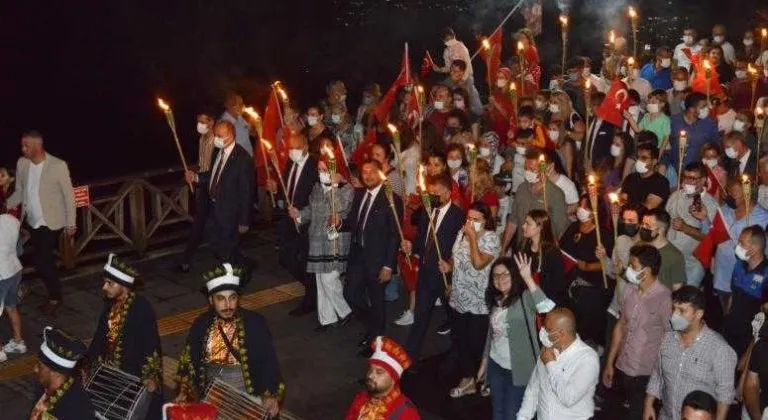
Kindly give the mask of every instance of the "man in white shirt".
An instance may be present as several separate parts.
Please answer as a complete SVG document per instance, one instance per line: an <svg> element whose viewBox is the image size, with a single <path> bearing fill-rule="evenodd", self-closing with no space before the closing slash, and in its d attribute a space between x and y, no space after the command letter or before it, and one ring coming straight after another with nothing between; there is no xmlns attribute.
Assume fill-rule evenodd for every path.
<svg viewBox="0 0 768 420"><path fill-rule="evenodd" d="M470 79L473 80L473 68L470 55L468 50L464 43L456 39L456 36L454 32L451 28L445 28L443 31L443 40L446 47L445 47L443 55L444 61L444 65L441 67L433 62L432 64L434 72L446 73L450 73L452 64L454 60L463 60L466 64L466 69L464 73L464 80Z"/></svg>
<svg viewBox="0 0 768 420"><path fill-rule="evenodd" d="M13 338L4 346L0 346L0 363L8 359L6 353L26 353L27 349L21 335L21 323L20 312L16 309L17 299L17 290L22 274L22 266L17 255L17 244L19 236L20 226L19 220L11 213L0 214L0 308L4 308L9 317Z"/></svg>
<svg viewBox="0 0 768 420"><path fill-rule="evenodd" d="M599 375L599 358L596 352L576 335L576 321L572 312L565 308L557 308L547 314L544 327L540 332L539 337L544 347L541 352L540 357L526 389L521 407L517 415L517 420L532 420L535 415L538 420L586 420L594 416L594 403L593 398Z"/></svg>
<svg viewBox="0 0 768 420"><path fill-rule="evenodd" d="M682 67L689 71L690 71L691 63L690 59L691 55L700 53L702 46L697 42L697 33L695 29L691 28L686 28L682 38L683 42L677 45L674 51L673 58L676 62L678 67Z"/></svg>

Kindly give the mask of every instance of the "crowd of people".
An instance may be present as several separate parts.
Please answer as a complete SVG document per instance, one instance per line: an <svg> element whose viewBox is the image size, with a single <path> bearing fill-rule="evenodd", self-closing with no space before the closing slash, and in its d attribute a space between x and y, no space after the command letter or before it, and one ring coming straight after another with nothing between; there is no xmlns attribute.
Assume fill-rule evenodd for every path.
<svg viewBox="0 0 768 420"><path fill-rule="evenodd" d="M277 220L280 263L307 291L291 315L317 314L319 334L358 320L366 331L356 343L360 356L370 358L366 390L355 399L346 419L415 419L419 413L398 387L402 375L418 375L423 344L429 334L451 335L447 366L462 378L448 392L455 399L478 393L490 397L494 419L589 419L599 411L635 419L724 419L739 406L744 418L761 419L768 402L760 384L768 380L768 352L763 321L768 297L766 231L768 224L768 47L758 32L746 31L738 48L727 41L726 27L715 25L711 38L699 38L695 28L686 28L679 46L657 48L653 57L631 57L622 38L606 47L599 71L588 57L571 57L544 89L535 38L526 28L513 35L518 54L494 66L491 54L485 55L489 94L484 102L468 48L449 28L443 32L443 63L427 59L421 75L404 73L385 95L375 82L365 87L358 110L347 109L347 90L342 80L329 83L326 99L302 112L293 101L272 101L282 119L273 136L245 114L242 97L229 94L222 118L199 114L196 127L200 134L198 170L185 172L185 181L196 188L195 222L179 269L186 271L203 236L222 265L204 275L211 309L194 322L179 362L179 401L197 401L215 378L258 398L271 415L277 415L285 388L265 318L238 307L239 288L250 279L252 266L239 251L240 237L250 228L254 200L266 220ZM106 306L89 349L54 328L46 332L37 371L46 391L34 412L50 412L62 419L86 406L72 371L78 358L87 354L94 364L110 364L139 377L155 396L162 388L159 341L152 307L134 292L136 271L112 256L104 268ZM50 295L43 310L52 315L62 301L53 254L57 237L77 233L67 165L44 151L40 133L25 133L15 180L0 170L0 196L6 200L0 222L0 297L11 319L13 337L0 353L26 353L15 298L22 271L16 255L20 220L24 220L37 251L37 270ZM388 326L387 301L403 302L402 313ZM121 341L126 327L148 336L139 343ZM409 328L403 345L386 336L388 329ZM441 324L433 332L431 320L437 307Z"/></svg>

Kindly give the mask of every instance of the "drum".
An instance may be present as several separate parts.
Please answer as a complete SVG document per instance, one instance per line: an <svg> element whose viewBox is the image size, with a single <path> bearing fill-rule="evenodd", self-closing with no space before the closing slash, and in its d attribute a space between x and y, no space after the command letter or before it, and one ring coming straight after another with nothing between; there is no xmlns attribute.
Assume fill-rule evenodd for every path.
<svg viewBox="0 0 768 420"><path fill-rule="evenodd" d="M99 417L108 420L143 420L146 416L150 402L150 395L139 378L121 371L109 365L101 364L89 380L85 388L94 406Z"/></svg>
<svg viewBox="0 0 768 420"><path fill-rule="evenodd" d="M217 409L218 413L218 420L264 420L269 419L269 415L267 411L261 403L261 399L248 394L237 389L218 379L214 379L206 391L203 402L211 405Z"/></svg>

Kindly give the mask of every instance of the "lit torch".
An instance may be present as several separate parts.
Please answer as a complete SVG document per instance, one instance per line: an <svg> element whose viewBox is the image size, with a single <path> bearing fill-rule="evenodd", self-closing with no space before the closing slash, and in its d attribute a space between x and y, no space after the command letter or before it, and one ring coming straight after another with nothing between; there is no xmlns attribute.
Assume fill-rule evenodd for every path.
<svg viewBox="0 0 768 420"><path fill-rule="evenodd" d="M615 50L615 32L614 30L610 30L609 35L609 50L613 53Z"/></svg>
<svg viewBox="0 0 768 420"><path fill-rule="evenodd" d="M561 65L563 76L565 76L566 55L567 55L568 30L568 16L562 13L559 18L561 25L562 50Z"/></svg>
<svg viewBox="0 0 768 420"><path fill-rule="evenodd" d="M596 226L595 229L596 237L598 246L602 246L600 231L599 215L598 210L598 194L597 190L596 179L594 175L589 175L588 180L588 191L590 199L591 206L593 211L594 222ZM604 286L606 290L608 288L606 275L603 267L602 266L602 261L600 261L603 280Z"/></svg>
<svg viewBox="0 0 768 420"><path fill-rule="evenodd" d="M424 118L424 111L426 104L426 98L424 89L422 85L417 85L416 88L417 95L416 96L419 109L418 132L418 141L421 142L422 136L422 126Z"/></svg>
<svg viewBox="0 0 768 420"><path fill-rule="evenodd" d="M174 115L172 110L168 103L162 99L158 97L157 102L159 107L163 112L167 120L167 122L171 130L184 171L187 172L188 168L179 139L177 133ZM191 183L188 183L189 188L191 193L195 193Z"/></svg>
<svg viewBox="0 0 768 420"><path fill-rule="evenodd" d="M337 169L337 162L333 150L328 145L324 145L321 150L321 153L328 156L328 161L326 166L330 176L331 184L329 191L330 196L331 214L331 220L336 220L337 211L336 210L335 187L334 180ZM327 238L333 242L333 248L334 256L338 256L338 239L339 235L336 225L327 226Z"/></svg>
<svg viewBox="0 0 768 420"><path fill-rule="evenodd" d="M586 129L589 130L590 119L591 111L591 81L588 77L585 81L585 98L584 96L585 101L586 113L585 119Z"/></svg>
<svg viewBox="0 0 768 420"><path fill-rule="evenodd" d="M493 55L490 42L488 38L484 38L482 41L482 47L485 52L486 62L486 72L487 82L490 88L493 86L492 80L491 67L492 54Z"/></svg>
<svg viewBox="0 0 768 420"><path fill-rule="evenodd" d="M470 176L471 198L470 202L474 202L476 194L475 186L476 180L476 165L478 154L477 149L473 143L466 143L467 152L467 156L470 164Z"/></svg>
<svg viewBox="0 0 768 420"><path fill-rule="evenodd" d="M292 200L289 194L285 183L281 173L278 159L276 154L271 144L266 140L262 139L261 142L264 148L267 155L269 155L270 159L272 163L276 169L277 176L283 192L288 208L293 206ZM299 232L299 226L298 221L294 219L294 221L297 232Z"/></svg>
<svg viewBox="0 0 768 420"><path fill-rule="evenodd" d="M515 82L511 82L509 88L509 93L513 106L514 113L516 119L518 108L518 98L517 94L516 83Z"/></svg>
<svg viewBox="0 0 768 420"><path fill-rule="evenodd" d="M547 202L547 174L546 176L547 168L547 163L545 155L541 154L539 157L539 165L540 179L542 183L542 190L544 211L548 211Z"/></svg>
<svg viewBox="0 0 768 420"><path fill-rule="evenodd" d="M749 226L749 220L751 200L751 182L749 176L745 173L742 177L742 186L745 203L746 209L746 226Z"/></svg>
<svg viewBox="0 0 768 420"><path fill-rule="evenodd" d="M681 130L678 138L679 142L678 149L678 171L679 185L678 189L682 187L682 170L684 157L687 151L687 146L688 136L686 130Z"/></svg>
<svg viewBox="0 0 768 420"><path fill-rule="evenodd" d="M400 134L397 128L394 124L390 123L386 126L390 132L392 136L392 141L394 148L396 157L398 164L398 170L402 177L405 178L405 173L403 167L403 163L401 157L401 141Z"/></svg>
<svg viewBox="0 0 768 420"><path fill-rule="evenodd" d="M712 74L711 65L710 60L707 59L703 60L703 65L705 70L706 90L706 94L708 105L710 102L710 81Z"/></svg>
<svg viewBox="0 0 768 420"><path fill-rule="evenodd" d="M611 205L611 215L613 224L614 244L616 243L618 234L617 235L618 229L618 220L620 207L619 204L619 197L617 193L613 192L609 194L609 198Z"/></svg>
<svg viewBox="0 0 768 420"><path fill-rule="evenodd" d="M253 107L245 107L243 110L246 114L250 116L254 122L256 130L260 139L262 138L263 132L263 128L262 121L258 113L254 109ZM271 180L271 171L269 167L267 156L264 144L263 142L259 141L260 146L264 162L264 168L266 175L268 181ZM274 193L270 192L270 196L273 208L276 204L274 194Z"/></svg>
<svg viewBox="0 0 768 420"><path fill-rule="evenodd" d="M766 28L762 28L761 31L761 51L765 51L768 44L768 29Z"/></svg>
<svg viewBox="0 0 768 420"><path fill-rule="evenodd" d="M522 41L517 41L517 47L518 59L520 72L521 90L521 95L525 97L525 74L526 68L524 58L524 52L525 48Z"/></svg>
<svg viewBox="0 0 768 420"><path fill-rule="evenodd" d="M386 175L381 171L379 171L379 176L383 184L385 195L388 201L400 238L400 243L404 243L405 239L399 218L399 214L396 208L392 189L389 183ZM412 266L409 253L405 255L409 258L404 258L408 266L412 269Z"/></svg>
<svg viewBox="0 0 768 420"><path fill-rule="evenodd" d="M628 14L631 21L632 30L633 36L633 56L637 56L638 52L637 51L637 14L634 8L630 6L628 9Z"/></svg>

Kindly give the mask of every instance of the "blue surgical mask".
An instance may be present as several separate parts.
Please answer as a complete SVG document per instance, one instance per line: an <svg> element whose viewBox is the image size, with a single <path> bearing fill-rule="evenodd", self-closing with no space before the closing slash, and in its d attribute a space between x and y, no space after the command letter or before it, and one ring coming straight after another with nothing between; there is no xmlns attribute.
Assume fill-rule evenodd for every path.
<svg viewBox="0 0 768 420"><path fill-rule="evenodd" d="M687 319L675 312L670 318L670 322L671 328L675 331L681 332L687 329L690 323Z"/></svg>
<svg viewBox="0 0 768 420"><path fill-rule="evenodd" d="M580 75L577 73L569 73L568 77L569 79L569 81L576 81L578 80Z"/></svg>

